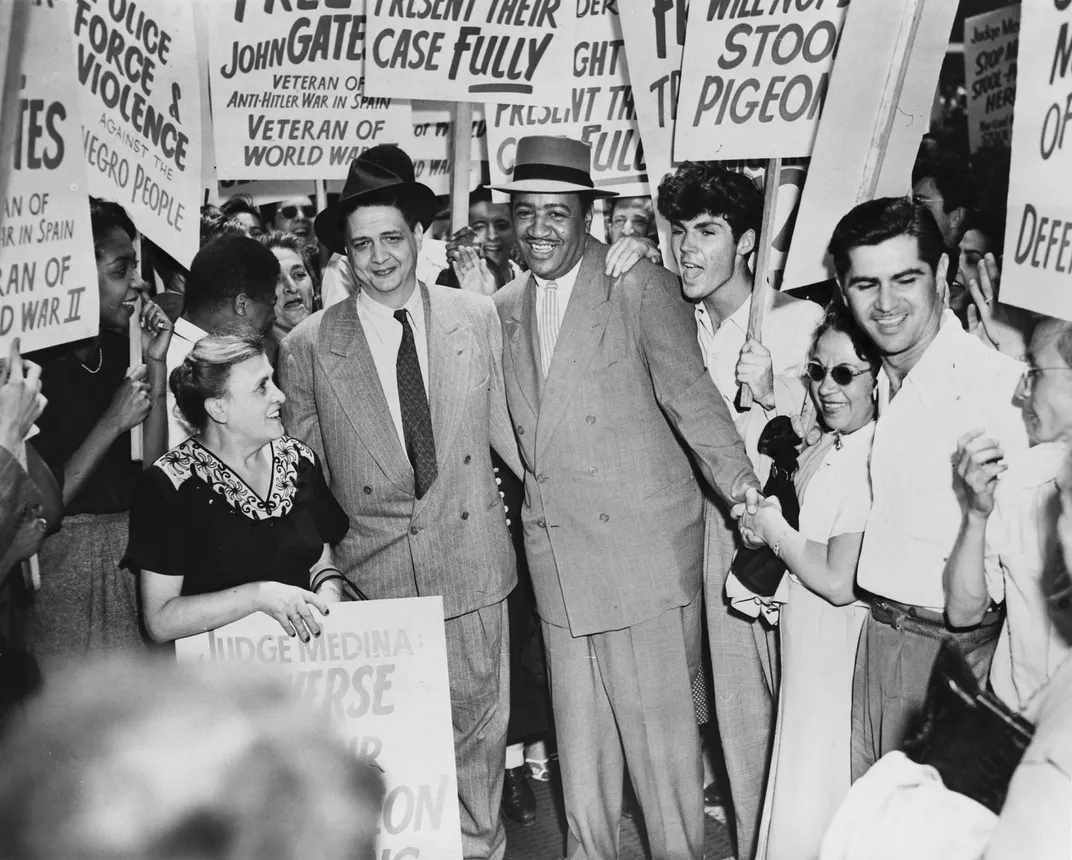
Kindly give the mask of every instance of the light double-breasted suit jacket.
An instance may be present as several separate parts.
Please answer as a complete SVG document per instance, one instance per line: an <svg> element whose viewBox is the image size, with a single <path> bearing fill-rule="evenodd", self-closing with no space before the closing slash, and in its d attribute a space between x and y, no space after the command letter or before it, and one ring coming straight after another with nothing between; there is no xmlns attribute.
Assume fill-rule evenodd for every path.
<svg viewBox="0 0 1072 860"><path fill-rule="evenodd" d="M617 280L604 275L607 247L590 237L558 336L547 380L542 378L537 329L535 282L526 272L493 296L502 322L505 343L504 364L507 398L525 469L526 503L523 513L526 553L542 619L581 635L625 628L692 601L701 588L704 545L704 494L695 469L726 504L741 499L746 487L759 485L723 399L705 369L696 337L693 307L683 298L676 276L643 260Z"/></svg>
<svg viewBox="0 0 1072 860"><path fill-rule="evenodd" d="M426 316L430 410L437 457L438 476L422 499L415 498L413 471L392 420L353 297L307 318L286 337L281 347L278 370L286 401L283 412L286 431L310 445L320 456L330 488L350 518L350 530L334 554L343 573L372 599L442 595L447 619L502 601L516 583L515 557L491 461L491 445L520 474L519 458L506 409L501 366L502 338L494 306L489 298L451 289L420 284Z"/></svg>

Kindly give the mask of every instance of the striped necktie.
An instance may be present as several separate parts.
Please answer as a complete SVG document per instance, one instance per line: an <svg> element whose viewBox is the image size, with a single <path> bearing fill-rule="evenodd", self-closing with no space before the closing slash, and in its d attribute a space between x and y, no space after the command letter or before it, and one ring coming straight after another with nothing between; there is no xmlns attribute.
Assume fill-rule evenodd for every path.
<svg viewBox="0 0 1072 860"><path fill-rule="evenodd" d="M560 325L560 317L558 308L557 283L552 280L545 285L541 293L538 312L538 327L541 358L541 367L544 378L548 375Z"/></svg>

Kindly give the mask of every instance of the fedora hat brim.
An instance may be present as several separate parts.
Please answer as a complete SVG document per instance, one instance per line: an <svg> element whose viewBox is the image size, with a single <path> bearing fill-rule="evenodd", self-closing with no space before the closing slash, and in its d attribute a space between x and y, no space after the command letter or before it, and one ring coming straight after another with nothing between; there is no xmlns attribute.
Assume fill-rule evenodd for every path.
<svg viewBox="0 0 1072 860"><path fill-rule="evenodd" d="M531 178L506 183L499 185L489 185L492 190L504 192L553 193L574 193L587 194L598 199L605 199L617 197L619 193L567 181L546 179Z"/></svg>
<svg viewBox="0 0 1072 860"><path fill-rule="evenodd" d="M337 253L346 254L345 218L360 206L396 203L415 213L423 229L427 230L434 218L437 207L436 195L429 187L417 182L400 182L388 186L345 195L318 214L314 222L314 230L320 244Z"/></svg>

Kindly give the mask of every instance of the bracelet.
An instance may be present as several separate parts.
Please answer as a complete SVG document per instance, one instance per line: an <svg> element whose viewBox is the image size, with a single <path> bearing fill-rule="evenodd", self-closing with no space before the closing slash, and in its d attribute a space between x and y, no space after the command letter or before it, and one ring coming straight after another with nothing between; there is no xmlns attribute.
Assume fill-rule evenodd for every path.
<svg viewBox="0 0 1072 860"><path fill-rule="evenodd" d="M781 558L780 551L782 541L789 533L793 531L793 527L787 526L785 530L778 537L771 547L772 551L776 557Z"/></svg>

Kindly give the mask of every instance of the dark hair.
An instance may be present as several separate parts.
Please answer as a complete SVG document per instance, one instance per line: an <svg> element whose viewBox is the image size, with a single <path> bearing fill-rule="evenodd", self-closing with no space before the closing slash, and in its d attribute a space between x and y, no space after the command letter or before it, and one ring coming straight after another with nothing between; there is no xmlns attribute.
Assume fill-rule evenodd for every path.
<svg viewBox="0 0 1072 860"><path fill-rule="evenodd" d="M813 358L821 337L828 332L839 332L848 336L858 357L870 365L876 374L880 364L880 358L877 348L861 327L856 322L851 312L843 303L834 300L826 308L824 317L815 331L809 351L809 358Z"/></svg>
<svg viewBox="0 0 1072 860"><path fill-rule="evenodd" d="M469 207L479 203L492 203L493 199L491 189L485 185L480 185L469 194Z"/></svg>
<svg viewBox="0 0 1072 860"><path fill-rule="evenodd" d="M728 170L712 162L685 162L677 171L664 177L658 187L658 211L667 221L680 223L694 219L705 214L724 218L730 227L735 241L749 230L753 230L758 245L763 215L763 195L752 180L743 173Z"/></svg>
<svg viewBox="0 0 1072 860"><path fill-rule="evenodd" d="M227 219L231 219L240 214L247 214L256 218L260 222L263 230L263 224L260 211L255 205L252 199L248 195L240 194L232 197L220 205L219 210L223 217Z"/></svg>
<svg viewBox="0 0 1072 860"><path fill-rule="evenodd" d="M137 237L137 229L122 205L90 196L91 227L94 241L95 256L99 259L101 252L101 242L116 228L122 229L132 241Z"/></svg>
<svg viewBox="0 0 1072 860"><path fill-rule="evenodd" d="M206 400L225 396L231 371L235 365L264 353L263 339L251 331L245 330L239 333L204 337L198 340L193 349L183 362L170 372L169 386L175 398L177 407L186 423L197 432L203 431L209 420L205 406Z"/></svg>
<svg viewBox="0 0 1072 860"><path fill-rule="evenodd" d="M319 272L316 263L316 251L309 242L296 235L282 231L272 230L256 238L260 243L270 250L274 248L281 248L293 251L301 258L306 269L314 283L314 287L319 287L320 283Z"/></svg>
<svg viewBox="0 0 1072 860"><path fill-rule="evenodd" d="M912 169L912 186L924 179L931 178L943 201L943 211L948 213L958 208L971 206L974 200L972 175L968 166L962 158L946 152L937 152L918 160Z"/></svg>
<svg viewBox="0 0 1072 860"><path fill-rule="evenodd" d="M276 286L280 268L276 257L261 242L244 235L220 235L201 248L192 262L186 289L185 307L187 311L195 312L216 310L242 293L255 302L274 303Z"/></svg>
<svg viewBox="0 0 1072 860"><path fill-rule="evenodd" d="M859 204L842 217L835 228L828 247L839 280L843 280L849 267L849 254L852 249L862 246L874 246L903 235L912 236L917 240L920 258L935 272L942 255L947 252L944 241L934 217L924 204L914 202L909 198L880 198Z"/></svg>

